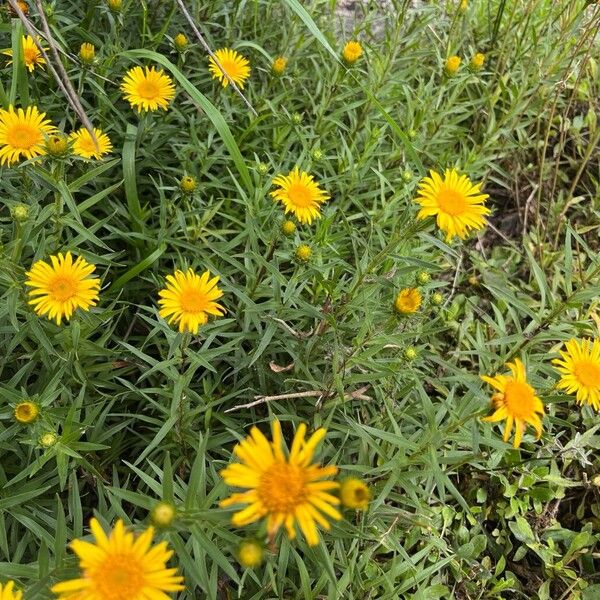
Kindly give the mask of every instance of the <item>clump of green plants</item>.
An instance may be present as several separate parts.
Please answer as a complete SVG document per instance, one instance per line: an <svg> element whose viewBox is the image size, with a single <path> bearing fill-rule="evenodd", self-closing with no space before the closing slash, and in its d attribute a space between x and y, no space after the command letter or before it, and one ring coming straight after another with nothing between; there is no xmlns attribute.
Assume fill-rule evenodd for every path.
<svg viewBox="0 0 600 600"><path fill-rule="evenodd" d="M0 13L0 362L0 599L119 600L219 598L480 599L592 600L600 594L597 575L600 532L600 330L597 225L600 172L598 146L600 5L582 0L391 2L375 11L356 2L354 20L341 19L341 2L316 1L4 0Z"/></svg>

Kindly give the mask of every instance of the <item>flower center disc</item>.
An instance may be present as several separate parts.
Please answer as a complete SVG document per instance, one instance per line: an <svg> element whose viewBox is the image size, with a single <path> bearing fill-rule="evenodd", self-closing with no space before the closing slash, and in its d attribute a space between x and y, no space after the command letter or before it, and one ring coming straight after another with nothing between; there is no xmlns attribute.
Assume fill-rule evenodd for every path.
<svg viewBox="0 0 600 600"><path fill-rule="evenodd" d="M464 195L452 189L441 189L437 199L439 207L446 213L453 216L459 215L465 212L467 205Z"/></svg>
<svg viewBox="0 0 600 600"><path fill-rule="evenodd" d="M32 63L36 62L37 56L37 50L32 48L25 48L23 52L24 62L28 65Z"/></svg>
<svg viewBox="0 0 600 600"><path fill-rule="evenodd" d="M153 82L145 80L139 83L138 90L138 94L143 98L148 99L152 99L156 98L159 94L159 89L157 85Z"/></svg>
<svg viewBox="0 0 600 600"><path fill-rule="evenodd" d="M312 203L312 197L309 189L304 185L295 183L289 187L288 192L288 196L292 204L298 207L303 208L310 206Z"/></svg>
<svg viewBox="0 0 600 600"><path fill-rule="evenodd" d="M49 285L50 292L54 300L61 302L65 302L75 296L77 292L77 282L71 278L65 277L58 277Z"/></svg>
<svg viewBox="0 0 600 600"><path fill-rule="evenodd" d="M34 128L24 124L20 124L14 126L6 131L6 137L7 145L13 148L23 149L27 150L41 141L40 132Z"/></svg>
<svg viewBox="0 0 600 600"><path fill-rule="evenodd" d="M98 593L97 595L104 600L128 600L139 597L146 583L142 566L130 555L114 555L107 559L91 572L86 573L87 577L93 580L94 586Z"/></svg>
<svg viewBox="0 0 600 600"><path fill-rule="evenodd" d="M530 385L524 382L515 381L511 381L506 384L504 399L510 414L517 418L523 419L532 415L534 404L534 392Z"/></svg>
<svg viewBox="0 0 600 600"><path fill-rule="evenodd" d="M574 371L577 380L584 386L593 388L600 387L600 367L592 361L580 361L575 364Z"/></svg>
<svg viewBox="0 0 600 600"><path fill-rule="evenodd" d="M292 513L296 507L305 501L307 495L305 470L295 465L283 464L274 464L271 468L262 475L257 490L259 496L262 502L267 508L269 512Z"/></svg>
<svg viewBox="0 0 600 600"><path fill-rule="evenodd" d="M188 313L199 313L206 310L208 303L205 294L204 294L192 289L182 291L180 297L180 303L182 311Z"/></svg>

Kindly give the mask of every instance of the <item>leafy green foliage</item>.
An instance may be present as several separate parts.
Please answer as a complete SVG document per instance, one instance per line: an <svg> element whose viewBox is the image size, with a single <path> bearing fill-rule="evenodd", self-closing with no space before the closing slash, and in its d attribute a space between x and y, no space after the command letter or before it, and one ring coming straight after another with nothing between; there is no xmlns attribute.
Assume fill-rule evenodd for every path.
<svg viewBox="0 0 600 600"><path fill-rule="evenodd" d="M231 91L211 81L206 56L173 0L125 1L122 14L111 13L103 0L61 0L46 7L53 36L64 52L63 62L91 121L110 136L115 152L104 161L47 158L0 171L0 342L0 580L16 578L30 598L50 598L49 586L78 572L67 542L83 535L93 514L108 527L118 517L132 524L148 524L151 507L163 498L179 508L175 525L156 534L171 544L188 588L179 598L413 598L417 600L481 598L591 599L598 597L599 486L598 417L553 388L557 378L550 361L565 339L600 336L597 224L600 179L597 58L600 9L585 2L472 0L463 14L455 2L393 2L384 29L376 13L357 20L355 32L341 32L332 1L185 2L211 48L233 47L249 58L253 71L244 91L257 116ZM261 568L245 571L234 561L236 545L259 528L235 529L218 502L229 492L217 472L232 460L231 450L254 423L264 429L276 415L288 439L299 422L329 429L319 458L369 482L374 497L367 513L347 514L314 548L278 536ZM416 221L413 201L420 176L452 165L484 184L493 209L490 227L470 242L446 244L430 222ZM96 266L103 283L99 306L60 326L35 315L27 303L25 273L34 261L64 250L76 251ZM544 435L537 444L530 434L519 451L502 442L499 430L478 421L489 409L489 393L477 376L497 373L514 356L525 359L531 383L545 402ZM198 336L180 335L158 316L157 295L167 273L190 266L220 275L227 315L204 326ZM36 104L66 133L80 126L47 69L28 74L19 55L22 24L2 13L0 45L16 53L13 65L0 64L0 106ZM280 232L284 211L269 198L273 176L297 166L310 171L331 196L321 219L287 237ZM173 77L178 93L169 111L138 116L122 98L118 83L134 64L158 64ZM423 270L431 274L420 312L403 319L393 313L394 296ZM41 418L28 427L14 421L13 406L26 397L41 405ZM346 39L360 38L366 54L350 69L338 57ZM89 70L75 58L81 42L95 43L97 61ZM443 75L444 59L451 54L463 56L463 66L453 78ZM174 51L171 39L182 30L192 42L182 55ZM198 179L198 190L186 196L178 186L185 173ZM290 59L282 77L271 74L271 61L280 54ZM307 264L294 260L295 247L309 243L314 253ZM475 74L465 66L476 52L486 53L485 67ZM14 220L10 211L22 203L30 209L26 221ZM49 448L39 442L47 432L58 437ZM431 301L437 291L444 295L441 307Z"/></svg>

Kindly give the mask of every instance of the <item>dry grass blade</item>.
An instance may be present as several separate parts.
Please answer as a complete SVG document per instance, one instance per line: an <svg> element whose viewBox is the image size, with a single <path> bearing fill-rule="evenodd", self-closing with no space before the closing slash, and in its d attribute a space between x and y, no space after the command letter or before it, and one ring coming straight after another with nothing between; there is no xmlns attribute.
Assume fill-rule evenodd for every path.
<svg viewBox="0 0 600 600"><path fill-rule="evenodd" d="M197 38L203 47L209 55L215 62L233 88L242 99L254 116L258 116L257 113L251 104L225 70L220 62L207 43L195 24L195 23L189 12L185 6L182 0L177 0L177 3Z"/></svg>

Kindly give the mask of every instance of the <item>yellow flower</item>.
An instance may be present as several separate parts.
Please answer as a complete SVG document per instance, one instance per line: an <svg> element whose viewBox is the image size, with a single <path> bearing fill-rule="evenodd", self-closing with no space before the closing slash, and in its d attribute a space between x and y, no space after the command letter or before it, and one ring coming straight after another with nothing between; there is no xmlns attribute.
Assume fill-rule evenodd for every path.
<svg viewBox="0 0 600 600"><path fill-rule="evenodd" d="M422 296L419 290L415 288L403 288L397 295L394 305L397 312L401 314L412 314L418 311L422 302Z"/></svg>
<svg viewBox="0 0 600 600"><path fill-rule="evenodd" d="M99 129L94 128L94 133L97 143L97 147L87 129L82 128L77 131L70 134L69 139L72 143L73 153L78 156L87 159L95 158L100 159L105 155L112 151L112 144L108 136Z"/></svg>
<svg viewBox="0 0 600 600"><path fill-rule="evenodd" d="M38 315L44 315L60 324L63 317L68 321L76 309L80 308L86 311L97 303L99 297L100 281L97 277L90 277L96 268L93 264L89 264L84 258L79 257L73 262L72 253L67 251L66 255L61 254L50 256L51 265L42 260L37 261L26 274L30 278L24 283L32 288L29 292L30 299L29 303Z"/></svg>
<svg viewBox="0 0 600 600"><path fill-rule="evenodd" d="M356 478L350 477L342 481L340 488L340 496L342 504L349 508L357 510L367 510L371 496L371 493L368 485L361 480Z"/></svg>
<svg viewBox="0 0 600 600"><path fill-rule="evenodd" d="M17 422L24 424L29 424L35 421L39 415L39 407L36 403L29 401L22 401L17 404L14 409L14 417Z"/></svg>
<svg viewBox="0 0 600 600"><path fill-rule="evenodd" d="M72 551L78 556L82 574L80 578L64 581L53 586L52 591L58 595L58 600L131 600L168 599L167 593L183 590L183 577L177 575L177 568L167 568L167 563L173 553L169 550L166 542L151 546L154 530L150 527L136 538L133 533L127 531L122 520L117 521L108 537L94 517L89 524L96 543L75 539L71 544Z"/></svg>
<svg viewBox="0 0 600 600"><path fill-rule="evenodd" d="M69 140L64 134L60 133L56 133L49 136L46 140L45 147L45 151L51 156L56 157L60 157L64 156L68 153L69 149Z"/></svg>
<svg viewBox="0 0 600 600"><path fill-rule="evenodd" d="M250 436L236 446L233 451L243 462L229 465L220 474L228 485L248 490L234 494L220 503L221 507L244 504L249 505L233 515L232 522L234 526L246 526L266 516L268 536L272 539L283 524L290 539L296 538L296 523L310 546L318 544L317 524L329 531L330 524L325 515L331 519L339 520L342 516L335 507L341 501L327 492L339 488L338 482L321 480L337 474L338 470L335 466L322 467L311 462L316 448L326 434L325 428L318 429L309 439L305 439L307 428L304 423L298 426L289 454L282 449L283 441L280 423L276 419L272 424L273 441L269 442L256 426L252 428Z"/></svg>
<svg viewBox="0 0 600 600"><path fill-rule="evenodd" d="M448 75L453 75L457 72L460 67L461 63L461 58L455 55L448 58L445 63L445 70Z"/></svg>
<svg viewBox="0 0 600 600"><path fill-rule="evenodd" d="M245 540L240 543L237 553L239 563L246 568L253 568L258 566L262 563L264 554L263 546L258 542L254 540Z"/></svg>
<svg viewBox="0 0 600 600"><path fill-rule="evenodd" d="M175 519L177 515L176 509L170 502L160 501L152 509L150 513L150 517L153 524L158 527L169 527Z"/></svg>
<svg viewBox="0 0 600 600"><path fill-rule="evenodd" d="M298 261L303 262L308 262L312 255L312 250L310 246L305 244L301 244L296 248L295 252L295 256Z"/></svg>
<svg viewBox="0 0 600 600"><path fill-rule="evenodd" d="M0 584L0 600L22 600L23 596L22 592L14 589L15 582L11 580L4 584Z"/></svg>
<svg viewBox="0 0 600 600"><path fill-rule="evenodd" d="M167 275L167 286L159 292L160 299L158 303L160 307L159 315L168 320L169 324L178 323L180 332L190 332L196 335L200 326L208 322L208 315L221 316L225 313L225 309L215 301L224 294L217 286L219 279L218 275L212 278L208 269L200 277L190 268L185 273L179 270L175 271L174 275Z"/></svg>
<svg viewBox="0 0 600 600"><path fill-rule="evenodd" d="M311 224L313 220L320 217L320 205L331 197L323 190L319 186L314 180L313 176L304 171L300 172L297 166L287 176L280 174L273 180L273 184L281 188L269 193L275 200L282 202L285 208L285 214L292 212L301 223L306 223Z"/></svg>
<svg viewBox="0 0 600 600"><path fill-rule="evenodd" d="M600 340L596 339L592 340L586 338L582 340L572 339L565 343L565 350L560 352L561 358L552 360L561 376L561 378L557 385L557 389L563 389L569 394L576 393L576 401L580 404L586 403L590 405L596 410L600 410Z"/></svg>
<svg viewBox="0 0 600 600"><path fill-rule="evenodd" d="M251 70L247 59L236 51L225 47L214 52L217 59L230 79L242 90L245 82L249 76ZM218 79L225 89L229 84L229 81L223 73L212 56L209 59L209 69L214 79Z"/></svg>
<svg viewBox="0 0 600 600"><path fill-rule="evenodd" d="M354 63L360 58L363 53L362 45L357 41L348 41L344 47L342 53L344 60L350 64Z"/></svg>
<svg viewBox="0 0 600 600"><path fill-rule="evenodd" d="M29 9L27 3L23 0L17 0L17 4L26 17L29 13ZM17 16L17 14L10 4L8 4L8 6L9 12L11 16Z"/></svg>
<svg viewBox="0 0 600 600"><path fill-rule="evenodd" d="M122 8L122 0L108 0L108 6L110 10L116 12L120 12Z"/></svg>
<svg viewBox="0 0 600 600"><path fill-rule="evenodd" d="M34 40L31 36L27 35L22 37L21 43L23 56L25 65L29 72L33 72L36 66L44 65L46 62ZM7 49L2 51L2 54L11 57L13 56L12 49ZM44 52L48 50L48 48L44 48ZM10 60L8 64L13 63ZM37 42L40 43L39 37Z"/></svg>
<svg viewBox="0 0 600 600"><path fill-rule="evenodd" d="M90 43L83 43L80 48L79 53L80 58L84 64L92 64L95 58L95 46Z"/></svg>
<svg viewBox="0 0 600 600"><path fill-rule="evenodd" d="M161 69L145 67L145 71L140 66L136 66L128 71L123 80L121 87L125 98L130 104L132 108L136 108L138 112L145 111L155 111L159 109L167 110L170 102L175 97L175 88L170 77Z"/></svg>
<svg viewBox="0 0 600 600"><path fill-rule="evenodd" d="M478 71L482 69L486 58L484 54L480 53L476 53L472 58L470 62L470 68L474 71Z"/></svg>
<svg viewBox="0 0 600 600"><path fill-rule="evenodd" d="M419 195L415 200L421 207L417 219L424 219L430 216L436 216L437 225L446 235L446 241L450 241L456 236L462 239L466 238L470 229L478 230L484 228L487 222L484 216L490 214L490 210L484 206L485 200L490 196L481 193L480 184L474 185L466 175L459 175L455 169L446 169L443 180L436 171L430 171L430 176L423 179L419 186Z"/></svg>
<svg viewBox="0 0 600 600"><path fill-rule="evenodd" d="M278 56L274 61L272 65L272 71L278 75L282 75L284 72L288 62L287 58L282 56Z"/></svg>
<svg viewBox="0 0 600 600"><path fill-rule="evenodd" d="M186 49L189 43L188 38L182 33L178 33L173 39L173 43L176 50L181 53Z"/></svg>
<svg viewBox="0 0 600 600"><path fill-rule="evenodd" d="M55 433L51 432L47 432L40 436L38 441L40 445L44 448L48 449L55 445L58 441L58 437Z"/></svg>
<svg viewBox="0 0 600 600"><path fill-rule="evenodd" d="M493 395L491 401L495 412L490 416L482 419L486 422L496 422L505 420L504 441L508 441L514 424L515 428L514 447L518 448L521 443L526 424L533 425L538 440L542 433L542 424L540 416L544 414L543 402L535 394L535 390L527 383L524 365L518 358L515 361L507 364L512 376L502 375L497 375L493 377L481 376L481 379L499 391Z"/></svg>
<svg viewBox="0 0 600 600"><path fill-rule="evenodd" d="M45 137L57 131L49 120L45 119L45 113L40 113L36 106L30 106L25 111L21 108L15 110L12 105L6 110L0 109L0 166L5 164L9 166L18 161L21 156L28 160L45 154Z"/></svg>
<svg viewBox="0 0 600 600"><path fill-rule="evenodd" d="M461 0L459 7L459 10L464 13L468 8L468 0Z"/></svg>
<svg viewBox="0 0 600 600"><path fill-rule="evenodd" d="M183 193L187 194L191 194L196 190L197 186L197 182L195 178L191 176L187 175L180 180L180 188Z"/></svg>
<svg viewBox="0 0 600 600"><path fill-rule="evenodd" d="M289 220L286 220L282 223L281 228L282 232L285 236L289 237L293 236L296 230L296 225L293 221Z"/></svg>

